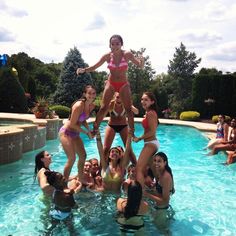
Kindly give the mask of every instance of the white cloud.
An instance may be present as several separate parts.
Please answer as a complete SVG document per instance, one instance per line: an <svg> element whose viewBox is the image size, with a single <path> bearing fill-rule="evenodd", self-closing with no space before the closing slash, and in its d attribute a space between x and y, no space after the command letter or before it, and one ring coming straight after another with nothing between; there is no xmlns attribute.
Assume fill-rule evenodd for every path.
<svg viewBox="0 0 236 236"><path fill-rule="evenodd" d="M231 49L224 50L227 44L236 40L236 24L236 5L233 0L211 1L200 0L196 1L160 0L123 0L119 1L113 0L102 0L98 1L90 0L72 0L68 1L44 0L12 0L4 1L0 0L0 21L4 22L0 30L0 43L1 53L13 54L24 51L30 56L35 57L45 62L62 62L70 48L76 46L81 53L84 60L90 65L96 63L100 57L109 50L109 37L114 34L120 34L124 41L124 50L132 49L137 50L142 47L146 48L146 55L149 55L152 66L158 73L167 72L167 66L172 59L176 48L182 41L188 50L196 52L197 56L202 58L201 67L222 66L228 71L236 62ZM105 65L98 70L107 69ZM25 13L20 16L17 11Z"/></svg>
<svg viewBox="0 0 236 236"><path fill-rule="evenodd" d="M15 38L13 34L6 29L2 27L0 27L0 42L10 42L14 41L14 37Z"/></svg>
<svg viewBox="0 0 236 236"><path fill-rule="evenodd" d="M205 56L210 59L215 61L219 61L234 62L236 61L236 41L232 41L234 42L229 42L222 44L221 44L214 48L210 50L206 51Z"/></svg>
<svg viewBox="0 0 236 236"><path fill-rule="evenodd" d="M91 24L90 22L87 28L85 29L88 30L95 30L104 28L106 25L104 18L100 14L96 14L92 20Z"/></svg>

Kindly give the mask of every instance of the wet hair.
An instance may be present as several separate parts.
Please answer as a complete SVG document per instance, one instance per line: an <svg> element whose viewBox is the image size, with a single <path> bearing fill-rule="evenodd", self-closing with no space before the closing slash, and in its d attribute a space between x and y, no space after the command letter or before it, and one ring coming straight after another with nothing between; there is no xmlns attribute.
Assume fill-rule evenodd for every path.
<svg viewBox="0 0 236 236"><path fill-rule="evenodd" d="M40 152L35 156L35 165L34 176L34 180L36 179L37 173L38 173L40 169L44 168L48 170L50 169L46 167L45 168L44 161L43 163L42 158L44 158L45 150L44 150Z"/></svg>
<svg viewBox="0 0 236 236"><path fill-rule="evenodd" d="M58 186L58 184L57 180L58 174L62 175L61 173L53 171L45 171L44 174L45 174L47 178L47 182L56 189L62 190L63 188L62 186Z"/></svg>
<svg viewBox="0 0 236 236"><path fill-rule="evenodd" d="M123 46L123 40L121 36L116 34L114 35L112 35L109 41L110 45L111 44L111 40L114 38L116 38L120 41L122 46Z"/></svg>
<svg viewBox="0 0 236 236"><path fill-rule="evenodd" d="M159 153L156 153L153 157L159 156L165 163L166 161L165 170L171 175L173 184L172 191L171 189L172 195L175 191L174 186L174 181L173 177L172 170L169 165L168 163L168 159L166 154L162 152L157 152Z"/></svg>
<svg viewBox="0 0 236 236"><path fill-rule="evenodd" d="M129 218L134 216L138 214L139 209L142 198L142 188L141 184L137 181L132 181L128 186L127 199L127 203L124 210L124 216L125 218Z"/></svg>

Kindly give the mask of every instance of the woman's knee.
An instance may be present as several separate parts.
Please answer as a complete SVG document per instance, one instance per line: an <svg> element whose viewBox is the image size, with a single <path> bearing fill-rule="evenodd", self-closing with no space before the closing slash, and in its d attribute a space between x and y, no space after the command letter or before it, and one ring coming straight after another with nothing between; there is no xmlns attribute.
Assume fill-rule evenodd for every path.
<svg viewBox="0 0 236 236"><path fill-rule="evenodd" d="M73 157L68 157L67 163L67 165L72 166L73 166L74 162L75 164L75 159L77 158Z"/></svg>
<svg viewBox="0 0 236 236"><path fill-rule="evenodd" d="M84 154L80 155L79 158L79 162L85 162L87 156L85 152Z"/></svg>

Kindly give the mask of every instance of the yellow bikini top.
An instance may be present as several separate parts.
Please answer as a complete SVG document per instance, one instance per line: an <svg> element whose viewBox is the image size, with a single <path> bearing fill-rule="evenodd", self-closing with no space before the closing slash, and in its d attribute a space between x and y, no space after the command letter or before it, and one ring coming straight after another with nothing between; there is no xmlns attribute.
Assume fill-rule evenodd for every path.
<svg viewBox="0 0 236 236"><path fill-rule="evenodd" d="M122 179L120 175L120 173L115 173L113 176L111 173L110 167L109 165L104 173L103 171L102 178L103 176L103 181L108 182L117 182L117 183L122 181Z"/></svg>

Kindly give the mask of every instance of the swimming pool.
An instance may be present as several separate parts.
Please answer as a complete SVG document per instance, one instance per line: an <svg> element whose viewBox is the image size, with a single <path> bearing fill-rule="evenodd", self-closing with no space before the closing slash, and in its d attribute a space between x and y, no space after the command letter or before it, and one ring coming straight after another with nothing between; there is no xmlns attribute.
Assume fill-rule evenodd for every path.
<svg viewBox="0 0 236 236"><path fill-rule="evenodd" d="M172 196L171 204L175 212L175 216L170 225L170 230L173 236L206 235L235 235L236 216L235 218L236 203L235 199L236 193L235 185L236 179L236 164L229 166L220 165L225 161L225 155L222 153L216 156L212 157L205 156L202 149L208 142L207 138L200 132L193 128L180 126L166 125L160 125L158 131L158 136L161 146L160 150L166 152L169 158L169 163L173 171L175 182L176 193ZM36 182L34 184L32 178L34 170L34 155L40 151L37 151L25 153L21 161L0 167L0 229L1 235L44 235L45 230L50 228L50 221L48 217L48 209L43 202L43 198L40 190ZM73 224L73 228L63 225L57 226L53 231L53 235L69 235L69 230L75 232L75 235L120 235L118 226L115 222L115 203L118 196L105 194L88 194L80 194L78 201L79 205L78 211L74 212ZM53 154L53 162L50 169L62 172L66 158L58 140L47 141L45 149ZM90 141L84 135L88 157L90 158L98 155L95 145L95 140ZM147 217L145 225L146 235L159 235L157 230L151 221L151 217ZM131 144L137 156L141 149L143 142ZM143 133L140 124L136 124L136 135ZM114 141L114 146L121 143L118 135ZM101 133L104 134L105 122L101 126ZM76 164L73 169L73 173L76 173Z"/></svg>

